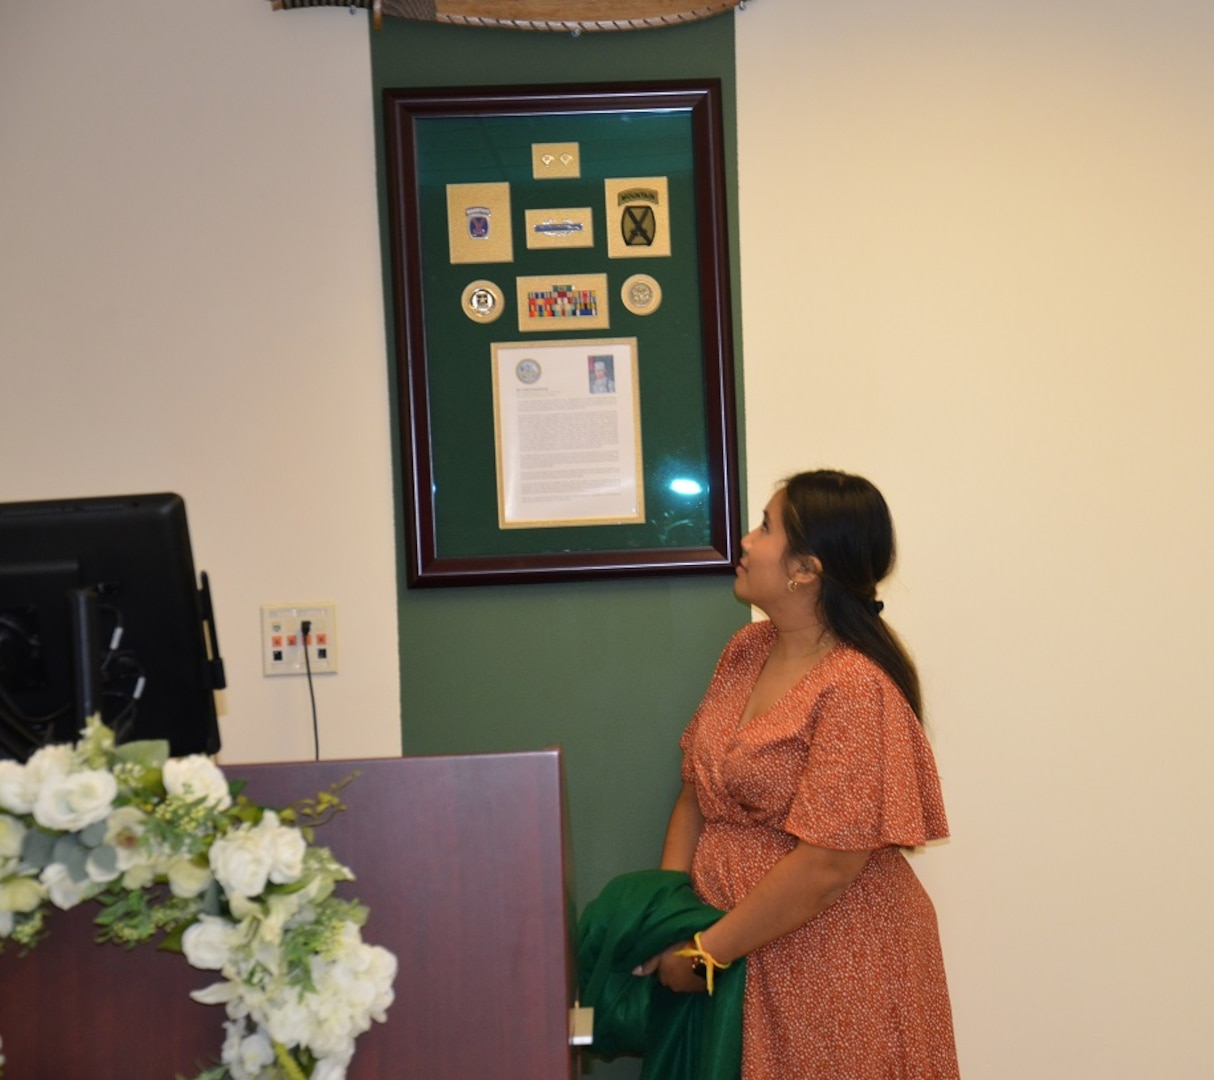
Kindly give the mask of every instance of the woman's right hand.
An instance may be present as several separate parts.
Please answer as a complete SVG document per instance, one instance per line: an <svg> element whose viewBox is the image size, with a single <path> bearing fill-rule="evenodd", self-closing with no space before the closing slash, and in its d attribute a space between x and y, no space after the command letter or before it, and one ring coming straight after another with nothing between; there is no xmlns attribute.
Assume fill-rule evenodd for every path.
<svg viewBox="0 0 1214 1080"><path fill-rule="evenodd" d="M668 990L680 993L706 992L707 987L704 978L695 972L688 957L676 955L676 951L695 946L692 941L677 943L633 969L632 974L642 977L657 973L659 983Z"/></svg>

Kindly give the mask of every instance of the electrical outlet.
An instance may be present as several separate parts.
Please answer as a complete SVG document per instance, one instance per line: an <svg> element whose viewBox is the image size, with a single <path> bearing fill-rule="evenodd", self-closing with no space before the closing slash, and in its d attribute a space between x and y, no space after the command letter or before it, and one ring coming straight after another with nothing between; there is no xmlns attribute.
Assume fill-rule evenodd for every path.
<svg viewBox="0 0 1214 1080"><path fill-rule="evenodd" d="M265 604L261 606L263 669L264 675L304 675L310 669L313 674L328 674L337 672L336 604L327 603L287 603ZM306 643L302 631L304 620L311 624Z"/></svg>

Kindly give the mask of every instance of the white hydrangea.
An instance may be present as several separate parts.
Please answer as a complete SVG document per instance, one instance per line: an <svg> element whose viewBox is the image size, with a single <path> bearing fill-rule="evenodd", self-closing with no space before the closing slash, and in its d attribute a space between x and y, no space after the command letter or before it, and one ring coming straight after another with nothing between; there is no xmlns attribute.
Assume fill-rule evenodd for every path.
<svg viewBox="0 0 1214 1080"><path fill-rule="evenodd" d="M275 1056L270 1037L261 1027L247 1035L244 1021L226 1024L227 1034L220 1057L234 1080L259 1080L265 1070L274 1063Z"/></svg>
<svg viewBox="0 0 1214 1080"><path fill-rule="evenodd" d="M397 960L393 954L384 949L363 944L357 927L350 924L343 927L337 951L331 959L315 958L312 963L312 973L317 991L305 999L313 1018L311 1033L306 1043L320 1056L353 1053L354 1039L369 1028L372 1021L382 1021L393 998L392 984L397 971Z"/></svg>
<svg viewBox="0 0 1214 1080"><path fill-rule="evenodd" d="M285 1045L302 1045L308 1043L312 1020L311 1012L301 1001L298 993L289 989L284 993L280 992L269 1005L266 1011L266 1027L274 1040Z"/></svg>

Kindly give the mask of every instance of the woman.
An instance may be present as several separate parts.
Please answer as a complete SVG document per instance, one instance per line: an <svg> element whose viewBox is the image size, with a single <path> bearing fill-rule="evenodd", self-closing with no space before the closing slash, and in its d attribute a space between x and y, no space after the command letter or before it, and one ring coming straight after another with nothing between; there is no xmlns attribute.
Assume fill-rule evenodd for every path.
<svg viewBox="0 0 1214 1080"><path fill-rule="evenodd" d="M912 663L882 619L875 588L894 563L893 527L884 499L870 482L843 472L820 471L795 475L769 500L761 524L744 538L734 592L769 616L738 631L724 651L703 701L682 737L684 783L668 824L661 867L690 873L697 895L726 914L693 942L678 942L643 967L673 991L703 992L705 972L746 956L742 1080L952 1080L958 1075L949 1002L933 906L900 850L946 836L947 826L934 760L921 726L918 679Z"/></svg>

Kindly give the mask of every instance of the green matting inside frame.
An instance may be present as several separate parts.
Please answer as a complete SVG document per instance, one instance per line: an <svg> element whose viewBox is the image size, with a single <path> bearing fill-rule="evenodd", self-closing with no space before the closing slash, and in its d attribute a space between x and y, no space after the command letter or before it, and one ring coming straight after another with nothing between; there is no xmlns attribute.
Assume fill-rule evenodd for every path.
<svg viewBox="0 0 1214 1080"><path fill-rule="evenodd" d="M702 282L697 174L696 138L692 107L630 108L613 104L600 111L546 112L524 115L412 115L412 126L427 388L435 556L442 559L708 547L712 541L712 487L722 482L713 462L708 425L715 423L706 394ZM595 339L635 338L645 519L642 523L499 528L491 346L533 341L540 345L583 338L591 345ZM605 273L610 326L580 333L574 325L543 332L520 331L515 283L517 277L544 276L553 280ZM512 251L510 262L451 262L448 184L509 184ZM606 180L664 177L668 189L669 256L609 258L609 231L623 226L608 215ZM590 208L593 220L593 246L529 248L526 238L525 212L553 208ZM576 144L581 164L576 178L536 179L533 173L533 144ZM504 299L504 313L493 322L478 321L466 314L464 298L470 282L493 281ZM649 314L634 314L621 301L622 284L635 274L649 275L660 285L661 305ZM707 348L731 350L728 342L707 342ZM728 266L719 268L727 284Z"/></svg>

